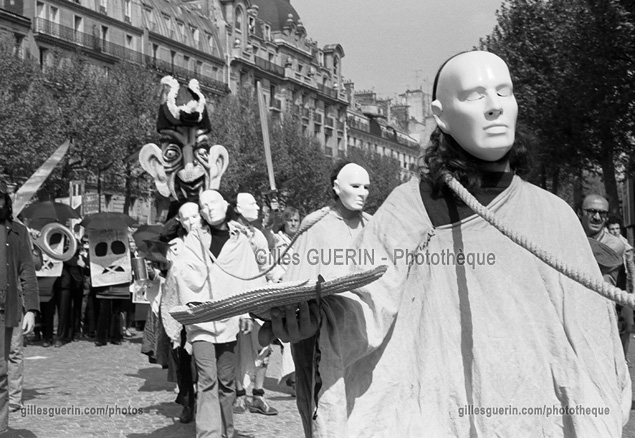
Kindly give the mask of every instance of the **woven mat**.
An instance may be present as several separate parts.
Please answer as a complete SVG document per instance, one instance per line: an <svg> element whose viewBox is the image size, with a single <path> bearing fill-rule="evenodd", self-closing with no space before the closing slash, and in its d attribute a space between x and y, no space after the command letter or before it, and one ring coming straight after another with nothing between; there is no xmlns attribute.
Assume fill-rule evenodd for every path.
<svg viewBox="0 0 635 438"><path fill-rule="evenodd" d="M316 281L303 280L303 281L278 283L273 285L248 291L220 300L207 302L194 306L179 306L171 309L170 313L176 320L185 325L190 324L221 320L242 314L251 313L263 319L268 319L269 311L272 307L277 307L294 304L317 298L316 291ZM387 270L387 265L382 265L373 269L352 274L325 281L321 286L321 296L323 297L352 290L366 285L380 278Z"/></svg>

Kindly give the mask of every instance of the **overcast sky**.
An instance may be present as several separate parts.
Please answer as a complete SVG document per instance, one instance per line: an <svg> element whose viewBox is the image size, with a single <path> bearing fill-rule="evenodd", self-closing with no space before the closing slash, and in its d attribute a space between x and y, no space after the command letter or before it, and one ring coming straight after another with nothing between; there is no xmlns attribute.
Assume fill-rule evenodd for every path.
<svg viewBox="0 0 635 438"><path fill-rule="evenodd" d="M477 45L480 38L490 34L496 22L495 11L500 8L502 0L290 0L306 27L308 36L317 42L320 47L329 44L338 43L342 45L346 56L342 61L343 75L354 82L356 90L373 89L382 97L392 97L409 89L422 88L428 91L438 68L445 59L462 50L468 50Z"/></svg>

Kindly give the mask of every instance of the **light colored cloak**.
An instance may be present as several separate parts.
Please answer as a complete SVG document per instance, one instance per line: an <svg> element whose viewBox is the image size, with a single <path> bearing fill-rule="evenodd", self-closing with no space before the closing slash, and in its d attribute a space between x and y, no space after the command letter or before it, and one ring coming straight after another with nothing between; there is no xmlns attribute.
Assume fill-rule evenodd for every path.
<svg viewBox="0 0 635 438"><path fill-rule="evenodd" d="M314 437L593 437L620 437L631 406L631 383L618 335L614 305L606 299L565 277L502 235L478 216L470 216L459 223L433 228L422 202L416 178L394 190L359 236L358 247L374 252L374 264L389 264L388 272L379 280L363 288L324 299L323 324L319 339L322 355L320 371L323 380L317 420L313 422ZM496 215L545 249L591 275L602 277L577 217L563 200L515 177L511 185L488 206ZM608 409L608 415L564 415L535 411L562 407ZM440 262L443 252L464 253L463 263ZM517 415L493 415L491 409L497 407L519 410ZM399 257L407 252L422 254L411 264ZM467 415L474 408L490 409L490 414ZM533 409L534 415L521 415L522 409Z"/></svg>

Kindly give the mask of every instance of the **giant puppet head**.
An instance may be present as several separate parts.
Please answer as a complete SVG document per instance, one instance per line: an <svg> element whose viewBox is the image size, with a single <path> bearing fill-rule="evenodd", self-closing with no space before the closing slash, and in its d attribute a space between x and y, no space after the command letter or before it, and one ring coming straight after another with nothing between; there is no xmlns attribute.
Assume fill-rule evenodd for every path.
<svg viewBox="0 0 635 438"><path fill-rule="evenodd" d="M164 92L157 120L157 131L161 134L160 147L154 144L147 144L140 150L139 159L142 168L154 178L157 189L164 197L172 196L175 200L197 202L200 192L209 189L217 189L228 164L228 152L221 144L212 146L208 135L211 128L204 97L199 88L198 80L192 79L186 87L180 87L178 81L169 75L160 80L164 87Z"/></svg>
<svg viewBox="0 0 635 438"><path fill-rule="evenodd" d="M494 54L483 51L474 51L460 54L448 60L441 68L435 81L432 109L435 120L442 132L453 137L460 146L469 154L484 161L494 162L504 157L514 144L518 106L513 93L513 86L509 70L505 62Z"/></svg>

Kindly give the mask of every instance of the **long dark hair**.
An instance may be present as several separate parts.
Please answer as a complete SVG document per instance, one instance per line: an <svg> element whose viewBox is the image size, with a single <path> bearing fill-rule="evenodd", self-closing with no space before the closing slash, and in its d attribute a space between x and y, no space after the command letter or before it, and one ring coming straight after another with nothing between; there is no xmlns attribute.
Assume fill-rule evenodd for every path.
<svg viewBox="0 0 635 438"><path fill-rule="evenodd" d="M444 185L444 177L448 174L453 176L470 191L480 187L482 175L481 165L492 162L479 159L466 152L456 141L452 136L444 133L437 127L431 135L429 145L420 159L420 172L422 177L429 179L433 187L433 194L438 192ZM531 169L531 140L527 135L523 126L519 124L516 130L516 140L510 151L497 162L509 161L510 167L517 175L523 176L529 173Z"/></svg>

